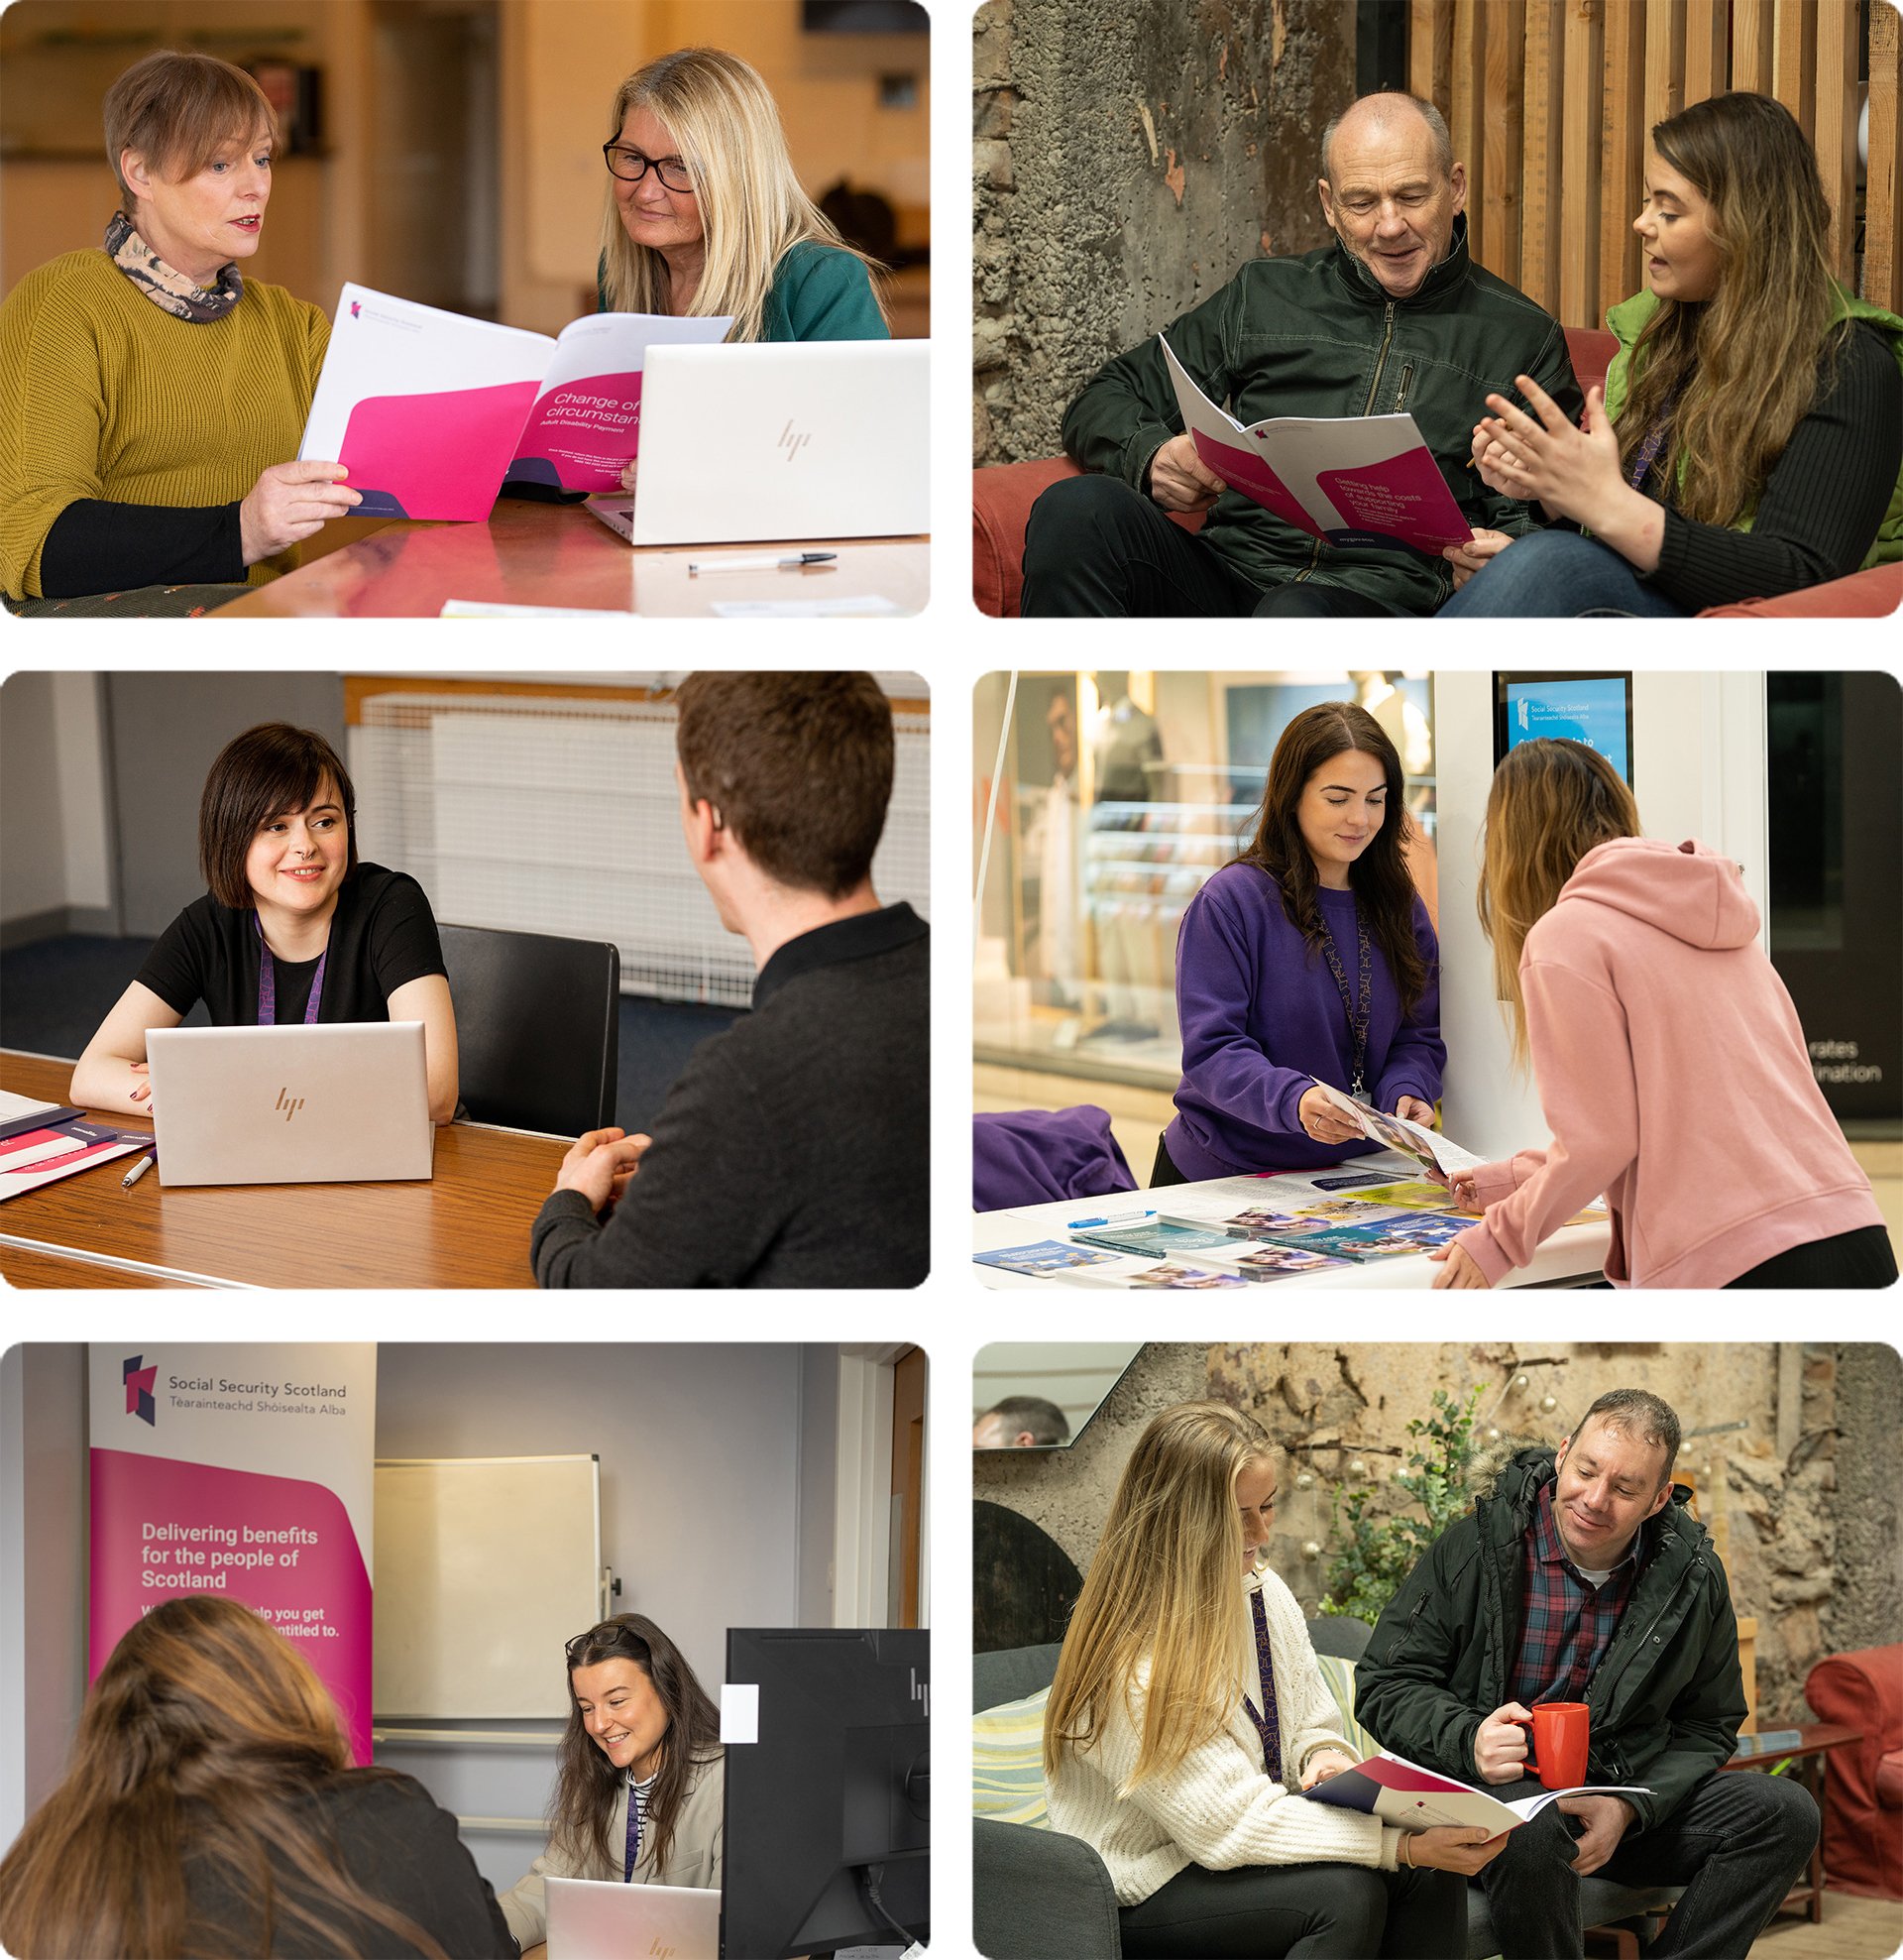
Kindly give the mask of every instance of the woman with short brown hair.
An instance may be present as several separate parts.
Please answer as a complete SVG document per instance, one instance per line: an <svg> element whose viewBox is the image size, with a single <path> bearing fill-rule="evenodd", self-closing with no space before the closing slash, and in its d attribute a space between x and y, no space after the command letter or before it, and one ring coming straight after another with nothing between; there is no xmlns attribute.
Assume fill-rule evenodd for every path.
<svg viewBox="0 0 1903 1960"><path fill-rule="evenodd" d="M1493 947L1495 990L1511 1014L1515 1065L1533 1070L1552 1142L1454 1177L1455 1196L1485 1218L1429 1257L1446 1262L1435 1286L1488 1287L1528 1262L1544 1238L1603 1192L1614 1215L1606 1278L1638 1287L1879 1287L1896 1279L1897 1265L1871 1189L1818 1089L1796 1011L1760 941L1760 918L1735 864L1693 840L1676 845L1642 838L1632 794L1605 756L1576 741L1539 739L1513 747L1495 773L1487 808L1479 916Z"/></svg>
<svg viewBox="0 0 1903 1960"><path fill-rule="evenodd" d="M331 1702L306 1661L238 1600L203 1595L168 1600L134 1624L116 1646L88 1695L65 1776L0 1862L0 1938L8 1952L41 1960L174 1960L187 1954L425 1955L430 1960L513 1960L514 1949L492 1892L459 1840L456 1823L413 1779L380 1768L354 1768Z"/></svg>
<svg viewBox="0 0 1903 1960"><path fill-rule="evenodd" d="M115 81L104 103L106 147L122 195L101 250L70 252L28 274L0 305L0 579L10 610L34 614L197 615L293 566L295 546L360 501L337 462L294 461L330 334L323 312L278 288L242 278L239 265L259 250L278 131L270 104L249 74L211 56L161 51L139 60Z"/></svg>
<svg viewBox="0 0 1903 1960"><path fill-rule="evenodd" d="M417 1020L423 1022L430 1116L439 1125L452 1121L459 1097L455 1014L428 897L414 879L357 858L354 787L343 763L321 734L273 722L234 737L212 763L201 799L198 855L208 890L168 927L75 1065L70 1094L88 1108L150 1113L145 1040L150 1029L174 1027L202 999L214 1025Z"/></svg>

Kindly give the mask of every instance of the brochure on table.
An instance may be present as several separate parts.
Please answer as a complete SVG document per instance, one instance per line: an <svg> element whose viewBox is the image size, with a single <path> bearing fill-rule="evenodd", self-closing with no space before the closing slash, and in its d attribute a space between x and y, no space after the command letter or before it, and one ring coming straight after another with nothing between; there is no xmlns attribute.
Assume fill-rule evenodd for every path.
<svg viewBox="0 0 1903 1960"><path fill-rule="evenodd" d="M1340 418L1270 418L1246 427L1207 398L1160 335L1181 416L1202 462L1223 481L1300 530L1336 546L1410 547L1438 557L1445 545L1465 543L1474 535L1409 413Z"/></svg>
<svg viewBox="0 0 1903 1960"><path fill-rule="evenodd" d="M146 1139L128 1140L129 1133L108 1126L70 1119L39 1128L20 1129L0 1140L0 1203L90 1167L129 1155L144 1146Z"/></svg>
<svg viewBox="0 0 1903 1960"><path fill-rule="evenodd" d="M1357 1101L1329 1084L1316 1081L1316 1086L1324 1092L1332 1106L1356 1122L1363 1136L1412 1157L1423 1167L1436 1166L1450 1178L1455 1172L1472 1169L1487 1161L1455 1144L1451 1140L1408 1119L1375 1109Z"/></svg>
<svg viewBox="0 0 1903 1960"><path fill-rule="evenodd" d="M1558 1797L1600 1793L1650 1793L1646 1787L1583 1786L1504 1800L1474 1787L1444 1777L1384 1750L1355 1769L1329 1778L1304 1792L1309 1800L1370 1813L1402 1830L1423 1830L1439 1826L1480 1827L1497 1834L1528 1821Z"/></svg>
<svg viewBox="0 0 1903 1960"><path fill-rule="evenodd" d="M620 313L591 315L570 324L558 338L444 311L345 283L298 458L342 461L363 501L354 515L471 521L487 518L505 476L571 491L619 489L621 471L637 452L640 388L645 349L656 342L719 342L730 327L730 318L688 319Z"/></svg>

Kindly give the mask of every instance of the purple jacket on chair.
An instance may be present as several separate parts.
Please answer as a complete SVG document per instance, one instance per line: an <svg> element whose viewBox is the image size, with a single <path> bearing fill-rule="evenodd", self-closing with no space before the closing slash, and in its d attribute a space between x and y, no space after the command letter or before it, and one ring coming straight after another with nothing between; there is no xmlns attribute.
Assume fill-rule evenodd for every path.
<svg viewBox="0 0 1903 1960"><path fill-rule="evenodd" d="M1081 1105L1057 1111L1029 1110L975 1115L973 1137L973 1208L985 1211L1064 1199L1096 1197L1137 1189L1122 1151L1112 1135L1108 1113L1095 1105Z"/></svg>

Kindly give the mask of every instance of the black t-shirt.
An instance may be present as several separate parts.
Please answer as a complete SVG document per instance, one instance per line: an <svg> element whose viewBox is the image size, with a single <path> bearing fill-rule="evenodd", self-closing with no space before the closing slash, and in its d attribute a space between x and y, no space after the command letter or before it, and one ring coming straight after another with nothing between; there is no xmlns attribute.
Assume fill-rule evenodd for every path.
<svg viewBox="0 0 1903 1960"><path fill-rule="evenodd" d="M330 925L319 1023L387 1021L389 994L415 979L446 972L433 916L422 888L408 875L362 862L341 886ZM258 1014L262 946L254 911L227 908L208 893L184 909L158 940L135 978L183 1016L202 997L214 1026L254 1025ZM275 958L275 1022L295 1025L303 1021L318 961L293 963Z"/></svg>

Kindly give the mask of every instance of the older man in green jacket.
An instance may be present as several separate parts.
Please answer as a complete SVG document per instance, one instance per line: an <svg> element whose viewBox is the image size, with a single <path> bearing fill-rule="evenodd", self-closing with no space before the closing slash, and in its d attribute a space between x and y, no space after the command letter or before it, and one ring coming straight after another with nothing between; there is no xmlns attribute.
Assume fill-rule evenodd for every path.
<svg viewBox="0 0 1903 1960"><path fill-rule="evenodd" d="M1024 615L1336 617L1428 614L1506 540L1541 523L1532 507L1493 493L1469 467L1473 432L1491 391L1520 404L1514 377L1527 374L1575 420L1584 408L1561 327L1546 312L1467 255L1465 176L1438 111L1414 97L1388 91L1360 99L1324 133L1319 197L1337 244L1302 256L1257 260L1166 330L1171 348L1203 393L1246 424L1270 416L1343 418L1408 412L1477 538L1456 555L1432 555L1402 543L1323 542L1223 484L1199 459L1183 426L1158 335L1106 364L1070 404L1063 423L1065 449L1090 474L1057 483L1034 506L1026 536ZM1168 520L1168 512L1207 512L1195 536Z"/></svg>
<svg viewBox="0 0 1903 1960"><path fill-rule="evenodd" d="M1507 1441L1475 1462L1476 1508L1433 1544L1383 1613L1357 1672L1356 1717L1387 1750L1511 1800L1540 1789L1528 1777L1526 1721L1538 1701L1584 1702L1591 1714L1586 1786L1624 1786L1623 1794L1563 1796L1517 1828L1480 1877L1504 1952L1518 1960L1582 1954L1578 1880L1596 1870L1622 1885L1687 1887L1652 1954L1740 1959L1773 1913L1815 1846L1820 1818L1810 1793L1788 1781L1755 1774L1721 1775L1746 1710L1727 1575L1671 1471L1681 1436L1675 1413L1649 1392L1623 1388L1600 1397L1557 1450Z"/></svg>

